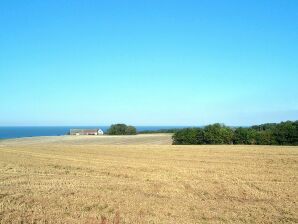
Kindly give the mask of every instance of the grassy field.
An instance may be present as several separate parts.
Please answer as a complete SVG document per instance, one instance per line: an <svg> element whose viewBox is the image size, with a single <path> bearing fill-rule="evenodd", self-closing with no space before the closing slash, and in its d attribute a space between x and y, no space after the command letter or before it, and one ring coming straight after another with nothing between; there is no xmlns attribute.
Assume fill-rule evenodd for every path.
<svg viewBox="0 0 298 224"><path fill-rule="evenodd" d="M298 223L298 147L260 146L182 146L160 145L114 145L88 144L76 144L51 142L43 143L36 141L31 144L21 144L19 139L15 144L10 140L0 142L0 223L147 223Z"/></svg>

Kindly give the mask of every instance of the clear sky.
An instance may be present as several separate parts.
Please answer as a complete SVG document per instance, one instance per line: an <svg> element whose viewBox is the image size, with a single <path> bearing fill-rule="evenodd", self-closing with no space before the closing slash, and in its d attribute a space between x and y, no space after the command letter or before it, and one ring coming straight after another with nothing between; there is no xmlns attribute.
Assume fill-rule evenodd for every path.
<svg viewBox="0 0 298 224"><path fill-rule="evenodd" d="M118 122L122 122L134 125L202 125L217 122L233 125L247 125L298 119L298 0L195 0L191 1L185 0L117 0L80 0L10 0L0 2L0 126L15 125L106 125Z"/></svg>

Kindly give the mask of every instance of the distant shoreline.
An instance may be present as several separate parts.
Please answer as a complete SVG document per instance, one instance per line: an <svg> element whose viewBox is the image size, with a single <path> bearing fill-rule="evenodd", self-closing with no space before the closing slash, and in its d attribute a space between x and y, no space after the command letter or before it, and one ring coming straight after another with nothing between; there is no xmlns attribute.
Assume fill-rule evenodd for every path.
<svg viewBox="0 0 298 224"><path fill-rule="evenodd" d="M5 126L0 127L0 139L17 138L28 137L49 136L62 136L67 134L71 128L95 128L93 127L99 128L106 132L109 127L110 126L103 126L97 125L99 126L11 126L3 127ZM189 127L191 126L136 126L138 134L139 133L143 133L144 131L150 133L156 133L156 131L163 129L175 129L175 128L179 129Z"/></svg>

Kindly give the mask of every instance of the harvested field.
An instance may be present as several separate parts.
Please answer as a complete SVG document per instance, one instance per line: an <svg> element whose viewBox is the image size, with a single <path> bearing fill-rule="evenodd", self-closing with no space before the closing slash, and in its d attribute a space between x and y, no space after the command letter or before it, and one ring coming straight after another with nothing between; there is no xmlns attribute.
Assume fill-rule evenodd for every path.
<svg viewBox="0 0 298 224"><path fill-rule="evenodd" d="M0 144L11 145L41 144L59 144L92 145L92 144L99 145L140 145L154 144L161 145L170 145L172 142L172 134L137 134L139 135L115 136L102 135L96 136L71 136L67 135L63 136L50 136L34 137L30 137L10 139L5 139L0 142Z"/></svg>
<svg viewBox="0 0 298 224"><path fill-rule="evenodd" d="M298 147L262 146L182 146L160 145L117 145L83 144L55 143L33 144L9 143L5 140L0 143L0 219L2 223L101 223L105 220L109 223L141 223L290 223L298 223Z"/></svg>

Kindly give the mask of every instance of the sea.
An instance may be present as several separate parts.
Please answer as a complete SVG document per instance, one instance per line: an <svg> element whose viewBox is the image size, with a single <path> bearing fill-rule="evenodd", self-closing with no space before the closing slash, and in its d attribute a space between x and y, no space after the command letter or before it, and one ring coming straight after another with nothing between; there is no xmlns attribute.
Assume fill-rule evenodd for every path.
<svg viewBox="0 0 298 224"><path fill-rule="evenodd" d="M110 127L108 126L14 126L6 127L0 126L0 139L11 138L29 137L40 136L59 136L67 134L71 128L99 128L103 130L104 132ZM163 129L182 128L187 127L185 126L136 126L137 131L143 131L147 130L152 131Z"/></svg>

